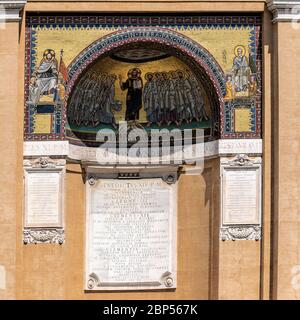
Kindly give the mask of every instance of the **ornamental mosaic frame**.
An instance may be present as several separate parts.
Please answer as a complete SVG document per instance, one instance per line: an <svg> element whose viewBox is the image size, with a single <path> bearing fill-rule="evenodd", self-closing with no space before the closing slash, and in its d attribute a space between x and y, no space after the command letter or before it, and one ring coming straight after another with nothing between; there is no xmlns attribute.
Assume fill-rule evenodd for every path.
<svg viewBox="0 0 300 320"><path fill-rule="evenodd" d="M175 15L98 15L94 14L80 15L73 14L69 15L47 13L37 14L30 13L26 15L25 49L25 102L24 139L28 141L49 140L66 140L65 130L67 101L73 85L79 75L87 66L87 62L94 52L94 59L99 58L95 52L102 49L109 51L111 45L123 44L129 39L155 43L168 46L178 43L182 50L176 53L182 61L189 55L193 57L196 66L196 58L203 61L204 69L211 79L215 79L212 89L216 90L218 101L214 101L212 108L218 109L218 119L214 119L218 125L216 137L227 138L261 138L262 69L262 62L261 27L262 19L260 15L209 15L187 14L183 16ZM55 97L55 103L51 104L47 102L39 105L31 105L28 101L32 84L33 73L36 69L45 49L51 50L53 46L64 48L64 43L72 41L75 48L82 32L93 33L90 42L72 55L68 49L66 56L66 70L69 79L64 84L65 98L60 100ZM239 50L244 52L239 54L245 56L249 66L249 75L247 79L242 75L228 74L229 66L234 58L232 50L237 58ZM249 87L247 92L233 98L229 92L235 77ZM225 36L229 33L234 34L236 40L230 40ZM60 45L58 38L54 33L63 35ZM250 95L249 91L255 87L255 94ZM51 35L48 44L45 35ZM216 43L222 48L214 49ZM69 38L65 38L67 33L72 34ZM155 35L149 33L156 30ZM254 77L252 88L250 83ZM110 41L114 40L114 44L105 41Z"/></svg>

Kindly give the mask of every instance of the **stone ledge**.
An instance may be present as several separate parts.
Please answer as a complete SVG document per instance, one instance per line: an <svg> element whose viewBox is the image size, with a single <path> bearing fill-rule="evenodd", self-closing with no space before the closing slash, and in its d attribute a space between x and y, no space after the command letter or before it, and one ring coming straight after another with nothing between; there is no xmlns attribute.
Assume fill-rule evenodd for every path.
<svg viewBox="0 0 300 320"><path fill-rule="evenodd" d="M267 5L268 9L272 12L273 16L273 23L280 22L290 22L294 21L296 22L300 20L300 1L296 0L292 0L288 1L284 0L267 0Z"/></svg>
<svg viewBox="0 0 300 320"><path fill-rule="evenodd" d="M27 2L26 0L7 1L1 0L0 1L0 23L7 22L15 22L20 20L21 18L19 12L23 9Z"/></svg>

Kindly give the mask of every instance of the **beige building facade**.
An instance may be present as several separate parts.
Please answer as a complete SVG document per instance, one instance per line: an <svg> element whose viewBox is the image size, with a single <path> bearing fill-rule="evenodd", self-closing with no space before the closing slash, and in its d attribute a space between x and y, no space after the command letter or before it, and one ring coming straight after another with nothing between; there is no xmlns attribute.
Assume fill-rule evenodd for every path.
<svg viewBox="0 0 300 320"><path fill-rule="evenodd" d="M0 199L0 299L261 299L299 299L300 241L299 183L298 157L299 149L298 122L300 118L299 98L300 38L299 23L300 1L259 0L187 1L25 1L0 1L0 117L2 161ZM162 204L164 188L170 187L171 199L159 208L170 213L170 222L174 227L170 233L170 272L162 276L162 286L154 290L141 285L132 290L126 279L123 291L109 281L102 289L99 278L87 274L87 267L98 261L89 257L95 244L88 218L94 204L98 206L101 201L91 199L102 182L133 181L148 183L152 179L164 181L164 187L159 191ZM99 164L95 134L98 123L110 130L120 127L123 120L136 122L146 130L157 122L156 128L166 127L204 131L202 171L194 171L197 160L176 165L162 162L153 166L147 162L137 164L119 163ZM193 115L168 112L149 113L151 106L146 97L155 99L157 92L147 96L151 75L158 81L165 72L170 87L174 70L176 104L182 98ZM88 110L97 91L103 78L114 81L110 85L114 109L105 114L99 106ZM138 116L130 112L138 103L129 94L131 78L136 83L139 72L143 83L142 99L143 105ZM190 72L199 80L197 90L190 85L180 92L180 69L186 81L192 79ZM106 193L113 199L118 192L125 197L130 197L119 183ZM89 76L100 79L89 96L82 88L91 84ZM192 105L202 98L203 109L193 109ZM193 93L193 98L187 98L187 88ZM172 103L170 92L165 107ZM105 120L109 113L109 127ZM144 280L133 280L136 285Z"/></svg>

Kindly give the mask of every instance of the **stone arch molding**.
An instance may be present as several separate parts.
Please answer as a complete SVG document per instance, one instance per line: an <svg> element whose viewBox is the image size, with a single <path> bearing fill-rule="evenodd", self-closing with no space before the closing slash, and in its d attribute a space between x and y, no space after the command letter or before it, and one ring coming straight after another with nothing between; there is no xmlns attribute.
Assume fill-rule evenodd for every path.
<svg viewBox="0 0 300 320"><path fill-rule="evenodd" d="M151 27L132 27L124 30L116 31L98 39L83 50L71 63L68 68L69 74L69 82L66 94L66 101L68 101L68 97L71 93L78 78L98 59L107 55L117 49L135 43L160 45L166 50L176 52L181 56L185 57L187 61L190 61L192 65L196 65L210 83L214 90L215 102L213 107L217 109L217 119L219 135L222 135L223 121L223 114L224 104L223 97L226 93L226 89L224 73L222 69L214 57L205 48L195 41L177 32L167 28Z"/></svg>

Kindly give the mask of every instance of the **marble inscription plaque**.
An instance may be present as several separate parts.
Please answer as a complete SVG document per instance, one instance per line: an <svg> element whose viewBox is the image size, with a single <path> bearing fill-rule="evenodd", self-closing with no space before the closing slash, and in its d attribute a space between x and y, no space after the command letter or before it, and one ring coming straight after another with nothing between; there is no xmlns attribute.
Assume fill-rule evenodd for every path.
<svg viewBox="0 0 300 320"><path fill-rule="evenodd" d="M159 179L123 180L104 179L96 181L94 185L87 184L88 209L87 214L87 250L86 273L86 290L117 290L124 289L128 290L170 288L174 288L176 284L175 274L176 248L176 202L175 185L169 185Z"/></svg>
<svg viewBox="0 0 300 320"><path fill-rule="evenodd" d="M43 226L61 227L60 196L60 172L48 172L28 172L26 176L26 187L25 194L26 192L25 215L25 227L39 227Z"/></svg>
<svg viewBox="0 0 300 320"><path fill-rule="evenodd" d="M226 168L223 173L223 224L260 224L260 179L259 171L257 167L251 168Z"/></svg>

